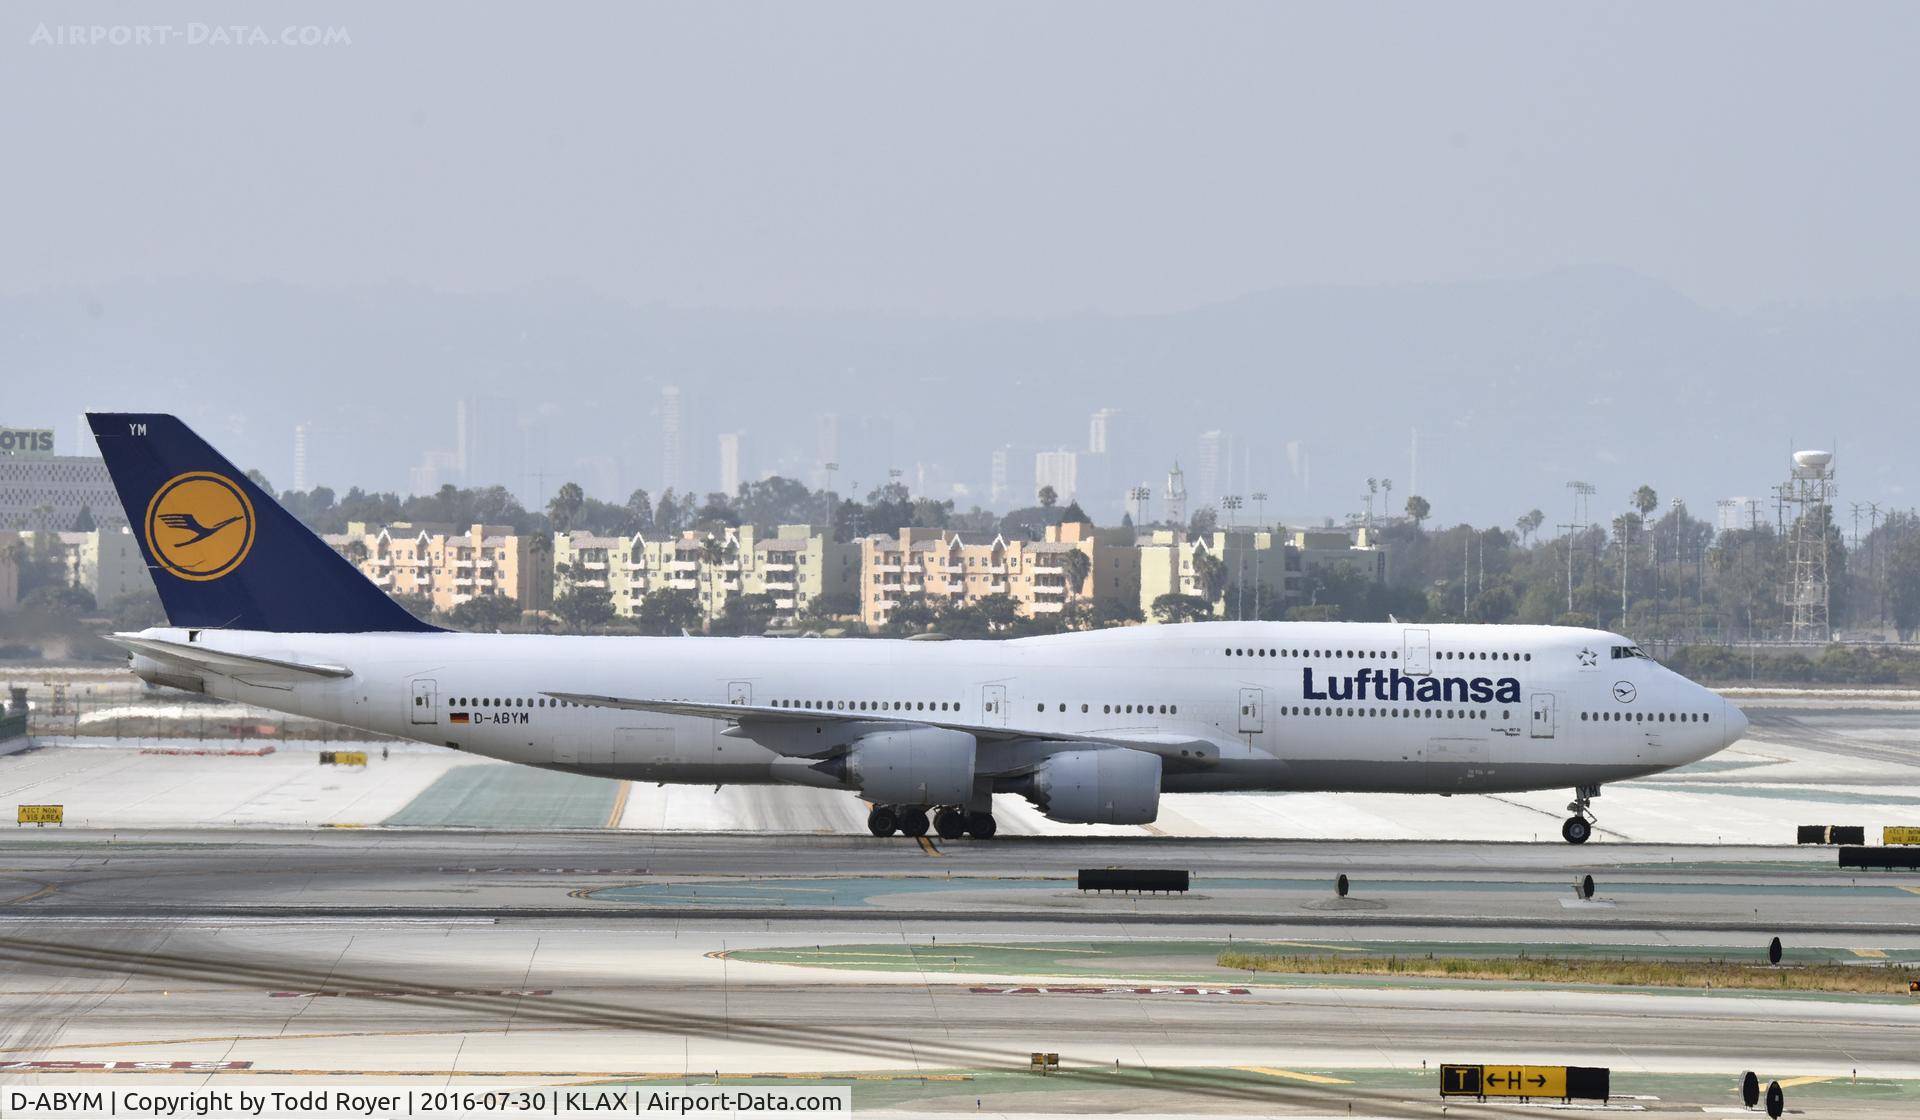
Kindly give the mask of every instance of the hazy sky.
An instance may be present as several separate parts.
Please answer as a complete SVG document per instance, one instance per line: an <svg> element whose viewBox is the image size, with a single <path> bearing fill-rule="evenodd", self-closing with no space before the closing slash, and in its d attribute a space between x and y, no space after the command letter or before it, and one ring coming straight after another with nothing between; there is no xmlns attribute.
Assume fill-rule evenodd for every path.
<svg viewBox="0 0 1920 1120"><path fill-rule="evenodd" d="M1576 263L1622 264L1723 308L1920 292L1920 167L1913 111L1920 97L1920 5L1699 3L1626 5L948 4L76 4L26 0L0 14L1 291L183 275L333 285L403 281L451 291L576 282L629 301L740 307L896 310L942 314L1173 310L1277 285L1400 283L1520 274ZM352 42L328 47L36 43L68 26L251 25L344 27Z"/></svg>

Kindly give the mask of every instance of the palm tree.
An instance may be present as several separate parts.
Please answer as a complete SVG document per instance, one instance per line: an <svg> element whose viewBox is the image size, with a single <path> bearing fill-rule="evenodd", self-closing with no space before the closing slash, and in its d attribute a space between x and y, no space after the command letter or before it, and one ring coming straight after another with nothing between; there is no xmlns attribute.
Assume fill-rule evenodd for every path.
<svg viewBox="0 0 1920 1120"><path fill-rule="evenodd" d="M1405 511L1407 516L1413 520L1418 528L1431 513L1430 503L1424 498L1418 495L1413 495L1406 500Z"/></svg>
<svg viewBox="0 0 1920 1120"><path fill-rule="evenodd" d="M1062 555L1062 562L1067 580L1076 595L1083 594L1091 568L1091 563L1087 553L1075 547Z"/></svg>
<svg viewBox="0 0 1920 1120"><path fill-rule="evenodd" d="M1541 526L1544 522L1545 514L1537 508L1531 510L1516 520L1516 528L1522 536L1523 545L1530 544L1531 537Z"/></svg>

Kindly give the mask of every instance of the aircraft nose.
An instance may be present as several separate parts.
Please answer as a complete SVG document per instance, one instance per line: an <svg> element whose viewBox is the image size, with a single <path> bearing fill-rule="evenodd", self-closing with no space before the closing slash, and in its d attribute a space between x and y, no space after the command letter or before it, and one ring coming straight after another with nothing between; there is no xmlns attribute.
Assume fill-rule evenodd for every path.
<svg viewBox="0 0 1920 1120"><path fill-rule="evenodd" d="M1739 708L1729 701L1723 700L1723 727L1725 732L1724 745L1729 746L1743 737L1749 727L1749 720Z"/></svg>

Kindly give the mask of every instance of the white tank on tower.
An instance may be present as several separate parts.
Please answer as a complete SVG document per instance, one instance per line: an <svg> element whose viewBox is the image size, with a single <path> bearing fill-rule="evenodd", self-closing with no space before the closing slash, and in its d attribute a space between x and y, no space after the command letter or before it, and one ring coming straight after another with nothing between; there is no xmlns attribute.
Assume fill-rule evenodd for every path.
<svg viewBox="0 0 1920 1120"><path fill-rule="evenodd" d="M1833 453L1829 451L1815 450L1804 450L1793 453L1794 472L1797 477L1808 478L1820 478L1826 475L1833 459Z"/></svg>

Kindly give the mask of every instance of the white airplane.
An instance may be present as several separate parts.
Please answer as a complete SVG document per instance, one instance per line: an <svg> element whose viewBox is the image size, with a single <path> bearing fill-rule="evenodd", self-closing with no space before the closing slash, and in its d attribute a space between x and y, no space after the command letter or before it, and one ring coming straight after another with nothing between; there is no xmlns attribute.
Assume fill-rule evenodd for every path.
<svg viewBox="0 0 1920 1120"><path fill-rule="evenodd" d="M867 824L875 835L993 836L992 794L1021 794L1056 822L1138 824L1155 821L1162 792L1285 791L1480 793L1572 788L1564 839L1586 842L1600 785L1668 770L1711 755L1742 736L1748 721L1734 704L1659 665L1623 636L1582 628L1378 623L1225 622L1139 627L1001 641L814 640L462 634L418 622L174 417L161 414L91 414L91 423L167 610L170 625L116 636L142 680L527 765L617 779L702 784L787 784L853 791L872 805Z"/></svg>

